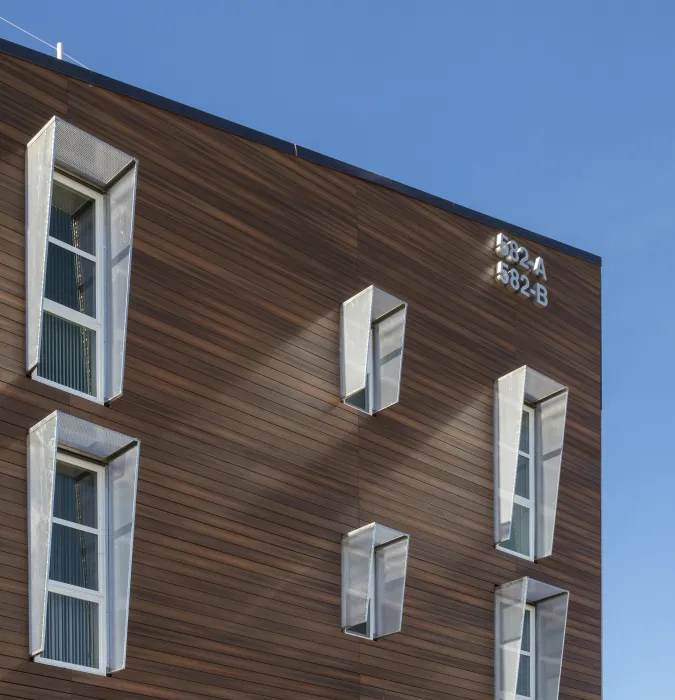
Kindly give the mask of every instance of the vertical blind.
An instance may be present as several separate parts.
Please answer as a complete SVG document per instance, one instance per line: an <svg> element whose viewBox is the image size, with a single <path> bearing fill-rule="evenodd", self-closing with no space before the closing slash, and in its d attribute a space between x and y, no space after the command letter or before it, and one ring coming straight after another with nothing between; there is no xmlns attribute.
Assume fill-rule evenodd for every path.
<svg viewBox="0 0 675 700"><path fill-rule="evenodd" d="M97 668L99 664L99 604L51 591L48 594L44 657L78 665ZM52 538L49 580L68 584L95 591L99 590L98 559L99 535L60 523L54 522L52 526ZM54 498L54 518L94 528L98 528L97 497L97 474L59 461L57 465Z"/></svg>

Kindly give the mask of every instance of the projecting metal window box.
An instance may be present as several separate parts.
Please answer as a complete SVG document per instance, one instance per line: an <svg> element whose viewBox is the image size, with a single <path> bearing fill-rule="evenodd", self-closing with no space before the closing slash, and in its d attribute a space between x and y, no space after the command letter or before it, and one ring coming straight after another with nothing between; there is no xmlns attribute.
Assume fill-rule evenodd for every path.
<svg viewBox="0 0 675 700"><path fill-rule="evenodd" d="M341 314L341 400L347 405L369 415L377 413L399 401L407 304L384 291L371 286L343 303Z"/></svg>
<svg viewBox="0 0 675 700"><path fill-rule="evenodd" d="M496 589L495 600L495 700L558 700L569 597L568 591L526 577L503 585Z"/></svg>
<svg viewBox="0 0 675 700"><path fill-rule="evenodd" d="M137 172L138 167L135 159L55 116L28 144L26 156L26 204L27 374L37 380L99 403L112 401L122 393Z"/></svg>
<svg viewBox="0 0 675 700"><path fill-rule="evenodd" d="M372 640L401 631L409 541L408 535L382 525L371 523L342 537L342 629L347 634Z"/></svg>
<svg viewBox="0 0 675 700"><path fill-rule="evenodd" d="M140 445L138 440L57 411L32 428L28 436L29 639L30 655L35 661L98 674L110 673L125 668L135 509Z"/></svg>
<svg viewBox="0 0 675 700"><path fill-rule="evenodd" d="M495 512L494 535L497 548L529 560L541 559L552 554L565 426L568 388L528 367L524 366L495 381L494 429L495 441Z"/></svg>

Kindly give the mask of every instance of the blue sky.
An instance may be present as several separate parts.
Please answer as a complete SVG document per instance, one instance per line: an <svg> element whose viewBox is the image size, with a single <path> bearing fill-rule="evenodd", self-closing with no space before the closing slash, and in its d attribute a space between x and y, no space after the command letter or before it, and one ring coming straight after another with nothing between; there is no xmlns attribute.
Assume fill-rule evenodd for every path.
<svg viewBox="0 0 675 700"><path fill-rule="evenodd" d="M455 2L448 0L159 0L99 2L88 0L3 0L0 14L53 44L62 40L66 51L95 70L377 172L603 256L604 328L604 696L616 700L671 698L675 612L667 594L675 568L667 518L672 509L675 475L672 445L675 384L671 370L675 332L671 302L675 297L675 273L670 270L675 222L675 44L672 37L675 3L655 0L570 0L554 3L530 0ZM39 49L50 50L0 22L0 36Z"/></svg>

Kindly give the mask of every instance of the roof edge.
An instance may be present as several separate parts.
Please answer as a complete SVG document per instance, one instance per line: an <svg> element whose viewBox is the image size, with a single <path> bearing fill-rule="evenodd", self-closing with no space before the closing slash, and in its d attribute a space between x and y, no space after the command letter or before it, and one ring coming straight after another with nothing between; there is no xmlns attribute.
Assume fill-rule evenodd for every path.
<svg viewBox="0 0 675 700"><path fill-rule="evenodd" d="M201 110L56 58L13 42L0 38L0 52L41 66L59 73L146 103L159 108L205 124L243 138L268 146L277 150L387 188L463 217L510 233L514 235L546 246L597 265L603 265L600 256L471 209L429 193L292 143Z"/></svg>

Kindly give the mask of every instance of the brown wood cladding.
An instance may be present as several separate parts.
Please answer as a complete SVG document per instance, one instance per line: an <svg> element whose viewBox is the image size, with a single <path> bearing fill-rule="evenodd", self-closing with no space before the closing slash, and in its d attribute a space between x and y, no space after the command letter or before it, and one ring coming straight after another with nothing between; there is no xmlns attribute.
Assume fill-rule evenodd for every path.
<svg viewBox="0 0 675 700"><path fill-rule="evenodd" d="M0 698L135 700L154 698L429 700L493 698L493 606L495 586L525 575L571 590L560 699L595 700L601 698L600 453L601 382L600 267L530 242L526 246L546 259L550 305L543 311L491 284L495 230L398 193L0 54ZM140 159L124 393L109 409L25 378L24 161L26 144L54 113ZM27 659L26 430L56 408L142 439L126 669L109 678L33 663ZM493 544L493 380L525 363L571 387L553 557L532 564L496 551ZM372 283L409 302L401 402L373 419L356 414L339 403L339 308L342 301ZM340 632L340 538L343 533L375 519L412 535L402 633L371 643L347 637Z"/></svg>

